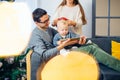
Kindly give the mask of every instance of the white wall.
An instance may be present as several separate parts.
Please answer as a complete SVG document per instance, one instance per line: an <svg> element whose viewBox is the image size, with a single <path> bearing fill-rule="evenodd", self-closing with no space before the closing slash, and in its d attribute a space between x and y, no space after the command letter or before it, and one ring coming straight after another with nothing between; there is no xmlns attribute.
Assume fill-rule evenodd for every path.
<svg viewBox="0 0 120 80"><path fill-rule="evenodd" d="M92 37L92 0L80 0L82 6L83 6L85 13L87 21L87 24L83 26L83 34L87 36L88 37Z"/></svg>
<svg viewBox="0 0 120 80"><path fill-rule="evenodd" d="M23 2L27 3L31 11L32 12L35 8L39 7L44 9L48 12L49 16L50 14L52 18L53 13L54 15L55 10L62 0L14 0L17 2ZM92 0L79 0L84 9L86 17L88 23L87 24L83 26L83 34L88 37L90 37L88 38L92 37Z"/></svg>
<svg viewBox="0 0 120 80"><path fill-rule="evenodd" d="M33 11L36 7L37 9L37 6L38 0L15 0L15 2L25 2L28 6L31 11Z"/></svg>
<svg viewBox="0 0 120 80"><path fill-rule="evenodd" d="M26 4L30 10L30 11L32 15L33 10L37 8L38 7L37 4L39 0L15 0L15 2L22 2L26 3ZM35 25L33 21L31 21L32 25L32 29L34 29Z"/></svg>
<svg viewBox="0 0 120 80"><path fill-rule="evenodd" d="M83 26L83 34L88 37L90 37L88 38L92 37L92 0L80 0L80 2L84 9L85 13L88 23L87 24ZM45 9L48 13L48 14L52 16L54 14L55 10L62 0L38 0L37 7L39 7Z"/></svg>

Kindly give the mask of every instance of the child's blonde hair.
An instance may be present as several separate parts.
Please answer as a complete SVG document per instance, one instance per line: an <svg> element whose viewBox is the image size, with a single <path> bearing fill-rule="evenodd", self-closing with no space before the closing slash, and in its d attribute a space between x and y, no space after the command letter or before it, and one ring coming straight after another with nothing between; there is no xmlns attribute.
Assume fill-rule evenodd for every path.
<svg viewBox="0 0 120 80"><path fill-rule="evenodd" d="M68 19L64 17L60 17L62 18L58 18L57 27L58 28L63 26L64 27L68 27L68 22L67 21Z"/></svg>
<svg viewBox="0 0 120 80"><path fill-rule="evenodd" d="M68 27L68 22L64 20L59 20L57 23L57 27L61 27L61 25L67 25Z"/></svg>

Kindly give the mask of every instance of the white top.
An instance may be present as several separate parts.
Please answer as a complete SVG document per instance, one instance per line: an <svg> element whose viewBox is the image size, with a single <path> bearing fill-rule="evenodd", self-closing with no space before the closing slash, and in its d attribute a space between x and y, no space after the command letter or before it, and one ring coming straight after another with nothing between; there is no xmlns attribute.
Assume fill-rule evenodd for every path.
<svg viewBox="0 0 120 80"><path fill-rule="evenodd" d="M77 5L73 7L69 7L65 5L66 6L61 6L57 9L53 18L53 20L61 17L66 17L68 19L72 20L76 22L76 26L74 27L71 26L70 28L70 32L71 31L80 35L81 33L82 35L82 22L81 18L82 14L81 14L79 5Z"/></svg>

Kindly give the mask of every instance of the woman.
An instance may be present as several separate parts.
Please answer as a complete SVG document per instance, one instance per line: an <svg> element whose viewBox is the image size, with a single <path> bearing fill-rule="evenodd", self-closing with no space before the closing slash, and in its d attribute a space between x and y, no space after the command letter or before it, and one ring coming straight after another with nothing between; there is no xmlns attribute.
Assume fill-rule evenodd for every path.
<svg viewBox="0 0 120 80"><path fill-rule="evenodd" d="M53 22L52 25L55 26L56 26L56 24L58 20L58 18L63 17L67 18L68 20L69 18L68 22L70 27L69 30L75 33L80 35L81 33L82 35L82 25L85 25L87 22L85 18L84 10L83 9L79 1L80 0L63 0L62 2L58 7L53 18Z"/></svg>

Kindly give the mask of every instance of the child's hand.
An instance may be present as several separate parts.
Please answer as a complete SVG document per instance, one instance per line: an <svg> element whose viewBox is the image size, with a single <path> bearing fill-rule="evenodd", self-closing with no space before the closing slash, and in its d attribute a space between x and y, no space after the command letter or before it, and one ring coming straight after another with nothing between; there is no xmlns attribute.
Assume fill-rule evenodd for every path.
<svg viewBox="0 0 120 80"><path fill-rule="evenodd" d="M67 39L61 43L64 44L66 45L64 46L72 45L78 43L78 40L72 40L68 38L69 39Z"/></svg>
<svg viewBox="0 0 120 80"><path fill-rule="evenodd" d="M57 41L58 46L59 45L63 43L62 42L64 41L61 40Z"/></svg>
<svg viewBox="0 0 120 80"><path fill-rule="evenodd" d="M65 46L72 45L78 43L78 40L74 40L72 41L69 39L65 39L67 40L61 41L62 43L58 45L60 46L57 46L57 49L60 50L64 48Z"/></svg>

